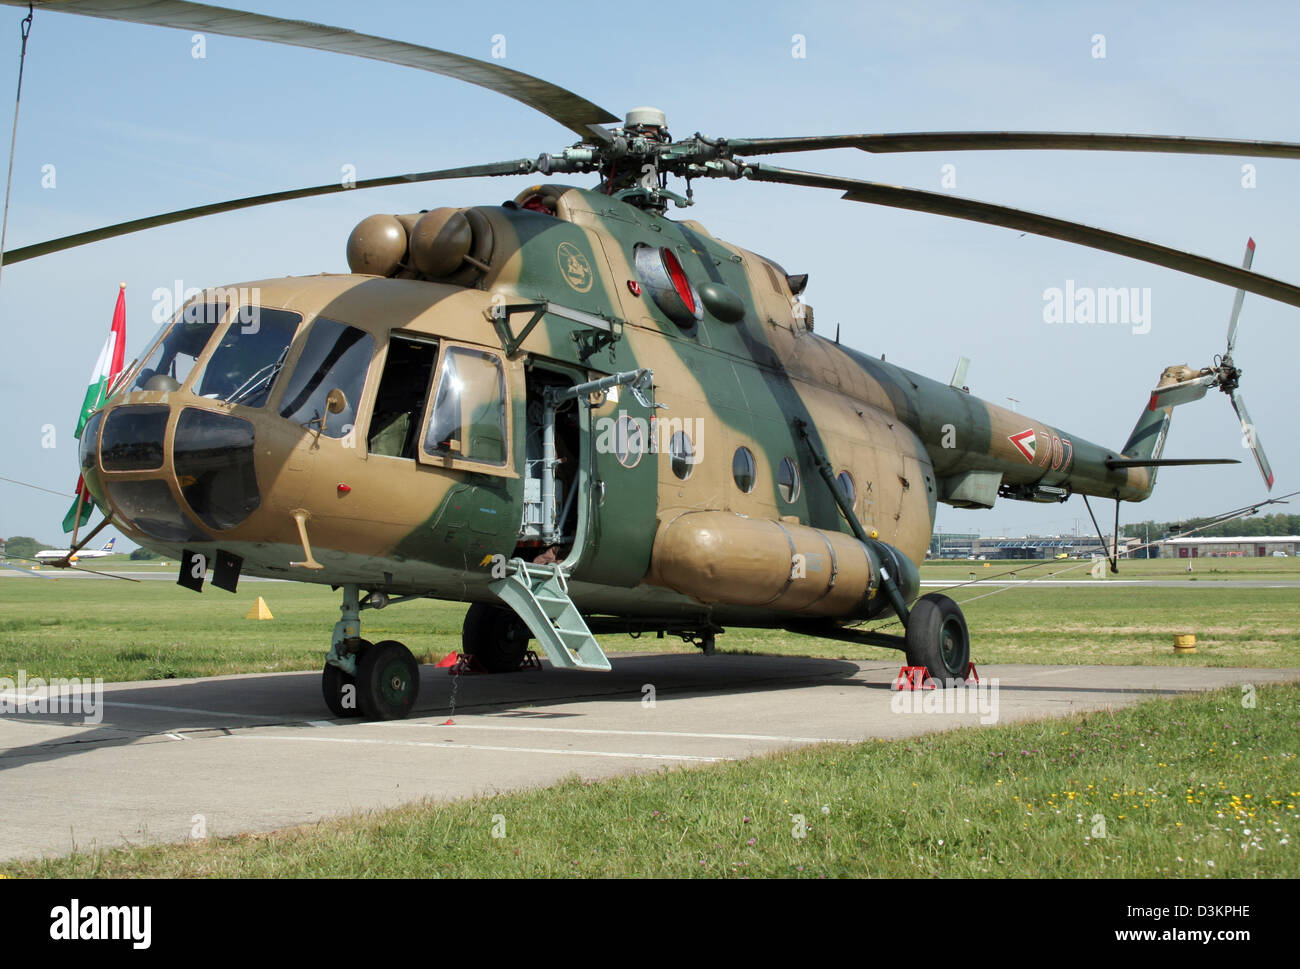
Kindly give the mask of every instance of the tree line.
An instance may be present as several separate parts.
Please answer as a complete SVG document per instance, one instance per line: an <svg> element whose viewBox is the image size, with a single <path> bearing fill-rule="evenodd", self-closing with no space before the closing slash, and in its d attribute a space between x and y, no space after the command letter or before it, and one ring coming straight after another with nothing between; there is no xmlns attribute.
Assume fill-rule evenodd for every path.
<svg viewBox="0 0 1300 969"><path fill-rule="evenodd" d="M1195 531L1195 535L1201 537L1258 537L1300 535L1300 514L1279 513L1236 519L1229 522L1217 524ZM1121 532L1126 537L1144 538L1149 535L1152 540L1169 536L1173 537L1190 533L1208 519L1192 519L1181 522L1164 522L1146 521L1122 525Z"/></svg>

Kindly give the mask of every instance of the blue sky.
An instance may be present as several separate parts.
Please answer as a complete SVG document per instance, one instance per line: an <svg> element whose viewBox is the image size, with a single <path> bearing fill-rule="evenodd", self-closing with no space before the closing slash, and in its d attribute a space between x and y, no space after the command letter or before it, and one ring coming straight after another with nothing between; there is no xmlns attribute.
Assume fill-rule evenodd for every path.
<svg viewBox="0 0 1300 969"><path fill-rule="evenodd" d="M1149 4L806 3L591 5L292 2L248 0L245 10L318 21L489 59L494 35L506 37L506 65L559 83L619 114L644 103L666 109L673 132L743 137L844 132L974 129L1117 131L1299 141L1300 74L1294 56L1300 9L1289 5ZM97 21L43 10L36 13L25 78L8 238L11 248L102 224L220 199L338 180L343 165L355 165L358 178L534 155L572 143L569 131L507 98L439 76L330 54L209 36L204 59L193 58L189 32ZM719 182L696 185L697 206L685 213L721 236L812 276L807 295L823 333L840 325L843 342L946 381L959 355L969 356L971 390L1101 444L1121 445L1162 368L1174 362L1202 366L1223 350L1231 289L1130 260L996 228L846 202L820 190ZM499 202L530 182L528 177L393 188L283 204L160 229L5 268L0 296L5 353L0 354L0 474L69 493L76 477L75 416L91 365L107 332L119 280L128 286L128 360L155 332L153 291L346 269L343 245L352 226L368 213ZM843 150L782 158L789 165L940 191L941 166L955 164L956 193L1094 224L1235 263L1249 234L1257 239L1256 271L1300 281L1300 164L1281 160L1058 152L920 154L885 157ZM1126 520L1191 516L1247 504L1264 494L1226 398L1218 394L1176 412L1166 456L1240 456L1239 467L1165 470L1152 500L1122 509ZM1277 493L1300 487L1293 403L1300 311L1248 295L1236 354L1246 398L1278 476ZM1075 285L1151 289L1151 326L1142 336L1125 326L1063 326L1043 322L1044 290ZM940 505L939 527L987 534L1068 533L1087 517L1077 497L1064 506L1000 502L992 512L961 512ZM57 538L66 500L0 481L0 533ZM10 100L16 75L20 10L0 8L0 99ZM1243 188L1241 165L1255 163L1255 188ZM41 447L46 424L57 426L57 447ZM795 34L805 37L806 58L790 56ZM44 165L55 165L55 188L41 187ZM1106 57L1093 57L1095 34L1105 35Z"/></svg>

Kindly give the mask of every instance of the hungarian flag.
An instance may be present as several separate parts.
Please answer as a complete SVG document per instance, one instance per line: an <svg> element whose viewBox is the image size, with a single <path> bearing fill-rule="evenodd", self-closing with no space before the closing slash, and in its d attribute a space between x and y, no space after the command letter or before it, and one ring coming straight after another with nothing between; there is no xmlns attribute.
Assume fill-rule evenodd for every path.
<svg viewBox="0 0 1300 969"><path fill-rule="evenodd" d="M79 440L89 419L102 404L109 389L123 370L126 332L124 291L126 283L122 283L118 295L110 331L92 373L79 416L75 436ZM69 532L88 523L94 509L94 501L79 474L74 501L63 521L63 532ZM82 508L79 520L77 513L79 503Z"/></svg>

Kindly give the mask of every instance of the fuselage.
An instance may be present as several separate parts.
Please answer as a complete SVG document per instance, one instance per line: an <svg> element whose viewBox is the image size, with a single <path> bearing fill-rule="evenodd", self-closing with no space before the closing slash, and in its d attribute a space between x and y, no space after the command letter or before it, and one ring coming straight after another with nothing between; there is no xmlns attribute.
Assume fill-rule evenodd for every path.
<svg viewBox="0 0 1300 969"><path fill-rule="evenodd" d="M709 615L725 622L761 625L797 615L854 615L832 565L819 595L747 595L744 587L772 568L755 550L746 569L716 569L706 558L724 546L741 557L773 537L750 532L762 522L798 541L826 542L833 563L850 526L816 464L824 457L860 527L916 564L925 556L938 502L989 507L999 491L1021 497L1075 491L1139 501L1151 488L1146 471L1107 471L1104 462L1116 453L815 334L782 269L763 257L713 238L698 223L673 221L589 191L549 186L554 207L542 212L515 205L475 208L475 245L485 267L448 281L353 274L263 280L207 292L181 313L124 379L82 437L82 470L99 503L129 538L174 558L184 549L238 556L244 573L459 600L486 600L493 559L551 555L564 560L574 599L588 613L652 618ZM537 511L543 496L543 401L546 391L640 368L653 370L653 400L644 403L625 386L558 410L554 424L556 536L546 535ZM672 302L672 257L685 277L685 308Z"/></svg>

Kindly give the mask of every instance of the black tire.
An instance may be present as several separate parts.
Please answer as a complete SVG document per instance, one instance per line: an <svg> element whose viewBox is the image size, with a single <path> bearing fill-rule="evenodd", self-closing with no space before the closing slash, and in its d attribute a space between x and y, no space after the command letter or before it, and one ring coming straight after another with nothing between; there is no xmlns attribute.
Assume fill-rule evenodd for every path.
<svg viewBox="0 0 1300 969"><path fill-rule="evenodd" d="M363 714L360 709L355 677L336 666L326 663L322 675L322 691L326 705L335 718L359 717Z"/></svg>
<svg viewBox="0 0 1300 969"><path fill-rule="evenodd" d="M359 705L364 716L377 720L402 719L409 715L417 699L419 690L419 667L410 651L401 643L394 641L383 641L376 644L364 652L358 662L357 689Z"/></svg>
<svg viewBox="0 0 1300 969"><path fill-rule="evenodd" d="M465 615L462 633L462 652L473 657L484 670L491 673L502 673L516 671L523 663L531 637L530 631L511 609L484 603L473 603Z"/></svg>
<svg viewBox="0 0 1300 969"><path fill-rule="evenodd" d="M906 653L908 665L926 667L932 678L946 685L951 681L964 681L970 658L969 633L960 608L953 600L941 594L931 593L920 598L912 606L906 630Z"/></svg>

